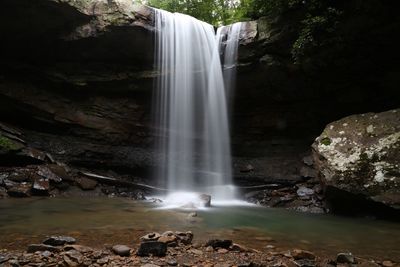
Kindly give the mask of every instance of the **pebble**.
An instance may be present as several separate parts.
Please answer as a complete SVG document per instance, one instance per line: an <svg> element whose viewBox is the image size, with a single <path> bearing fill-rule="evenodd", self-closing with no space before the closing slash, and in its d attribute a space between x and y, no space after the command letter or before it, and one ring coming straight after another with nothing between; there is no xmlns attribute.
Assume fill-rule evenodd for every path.
<svg viewBox="0 0 400 267"><path fill-rule="evenodd" d="M225 254L229 252L228 250L224 248L220 248L219 250L218 248L218 253L223 254Z"/></svg>
<svg viewBox="0 0 400 267"><path fill-rule="evenodd" d="M130 250L132 249L125 245L115 245L112 247L112 251L116 254L120 256L130 256Z"/></svg>
<svg viewBox="0 0 400 267"><path fill-rule="evenodd" d="M382 262L382 266L386 267L390 267L394 266L394 263L388 260L386 260Z"/></svg>
<svg viewBox="0 0 400 267"><path fill-rule="evenodd" d="M174 259L169 259L165 262L170 266L177 266L178 264L176 260Z"/></svg>
<svg viewBox="0 0 400 267"><path fill-rule="evenodd" d="M353 264L355 263L355 259L353 255L351 254L353 253L341 253L337 254L336 262L337 261L339 263L348 263Z"/></svg>
<svg viewBox="0 0 400 267"><path fill-rule="evenodd" d="M198 249L190 249L189 252L196 255L203 255L203 251L202 251Z"/></svg>
<svg viewBox="0 0 400 267"><path fill-rule="evenodd" d="M214 252L214 248L211 246L207 246L206 248L206 252Z"/></svg>

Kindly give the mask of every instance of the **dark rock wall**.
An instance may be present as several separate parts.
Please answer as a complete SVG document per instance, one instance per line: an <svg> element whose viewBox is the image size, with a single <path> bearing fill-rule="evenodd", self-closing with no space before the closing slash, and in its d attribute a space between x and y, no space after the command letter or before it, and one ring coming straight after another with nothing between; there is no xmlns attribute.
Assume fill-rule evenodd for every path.
<svg viewBox="0 0 400 267"><path fill-rule="evenodd" d="M153 70L153 43L154 39L153 14L149 9L124 0L102 1L4 0L0 12L0 32L2 36L0 46L0 121L19 127L24 134L23 138L32 146L50 153L58 160L74 166L96 169L109 169L146 178L151 177L149 170L156 164L152 146L154 140L151 119L151 104L153 81L157 74ZM255 22L248 22L243 30L239 52L238 85L233 97L232 134L235 174L238 184L252 184L281 181L298 181L311 175L305 175L304 168L308 168L301 159L310 153L310 145L327 123L353 113L387 110L399 106L400 94L396 86L398 79L397 55L380 61L379 65L369 64L367 69L364 61L352 62L351 67L338 69L336 65L321 68L316 65L294 65L290 52L291 47L298 33L296 15L278 18L263 18ZM386 31L386 35L381 36L373 43L363 42L364 52L357 57L373 62L382 55L373 53L378 46L382 51L393 46L388 40L390 32ZM371 32L380 32L378 27Z"/></svg>

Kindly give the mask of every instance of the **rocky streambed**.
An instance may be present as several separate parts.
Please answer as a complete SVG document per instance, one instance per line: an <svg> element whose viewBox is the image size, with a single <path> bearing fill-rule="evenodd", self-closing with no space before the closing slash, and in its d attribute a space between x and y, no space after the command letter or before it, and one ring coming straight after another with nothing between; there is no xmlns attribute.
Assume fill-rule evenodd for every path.
<svg viewBox="0 0 400 267"><path fill-rule="evenodd" d="M26 251L21 252L4 250L0 250L0 265L7 266L140 266L144 267L173 266L236 267L250 267L275 266L288 267L301 266L305 267L320 266L366 266L377 267L382 266L386 267L399 266L391 260L378 261L371 259L363 259L349 252L339 253L333 258L316 256L313 252L300 249L293 249L281 251L271 244L256 249L237 244L228 239L211 239L203 243L192 242L193 238L193 232L178 232L168 231L162 234L156 233L149 233L140 238L140 244L136 246L130 245L107 245L100 249L77 244L75 238L64 236L52 236L45 239L42 243L29 245Z"/></svg>

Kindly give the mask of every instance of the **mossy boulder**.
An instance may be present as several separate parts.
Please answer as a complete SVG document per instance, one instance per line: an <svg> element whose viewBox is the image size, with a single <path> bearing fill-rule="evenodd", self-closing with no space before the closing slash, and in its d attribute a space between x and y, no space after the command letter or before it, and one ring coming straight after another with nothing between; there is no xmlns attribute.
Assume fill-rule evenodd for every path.
<svg viewBox="0 0 400 267"><path fill-rule="evenodd" d="M400 109L396 109L380 113L369 113L350 116L328 124L323 132L315 141L312 146L315 165L317 169L322 183L326 186L331 186L350 193L358 195L362 195L368 199L385 204L394 208L400 208Z"/></svg>

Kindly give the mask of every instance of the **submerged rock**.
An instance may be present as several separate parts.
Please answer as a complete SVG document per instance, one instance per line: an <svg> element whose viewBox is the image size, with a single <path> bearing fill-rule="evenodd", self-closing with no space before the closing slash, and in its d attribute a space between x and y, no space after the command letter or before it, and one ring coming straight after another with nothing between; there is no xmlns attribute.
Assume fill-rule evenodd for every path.
<svg viewBox="0 0 400 267"><path fill-rule="evenodd" d="M214 248L214 249L219 248L223 248L228 249L233 244L232 240L228 240L212 239L213 240L209 240L206 244L206 246L210 246Z"/></svg>
<svg viewBox="0 0 400 267"><path fill-rule="evenodd" d="M49 245L41 244L32 244L28 246L27 252L29 253L33 253L39 251L43 251L58 252L62 250L60 248Z"/></svg>
<svg viewBox="0 0 400 267"><path fill-rule="evenodd" d="M325 187L331 187L356 195L362 195L367 199L387 205L394 208L400 208L400 109L396 109L380 113L369 113L350 116L328 124L323 132L315 141L312 146L315 166L318 171L318 175Z"/></svg>
<svg viewBox="0 0 400 267"><path fill-rule="evenodd" d="M137 252L137 255L140 256L151 256L149 255L158 256L165 256L167 251L167 244L162 242L155 241L151 241L149 242L142 242Z"/></svg>
<svg viewBox="0 0 400 267"><path fill-rule="evenodd" d="M336 259L337 263L346 263L353 264L355 263L355 259L353 255L351 254L353 253L340 253L338 254Z"/></svg>
<svg viewBox="0 0 400 267"><path fill-rule="evenodd" d="M43 244L55 246L61 246L67 244L74 244L76 241L76 239L72 237L66 236L50 236L50 237L44 240L43 243Z"/></svg>
<svg viewBox="0 0 400 267"><path fill-rule="evenodd" d="M210 207L211 205L211 196L206 194L201 194L200 196L199 194L199 199L201 203L204 207Z"/></svg>
<svg viewBox="0 0 400 267"><path fill-rule="evenodd" d="M314 260L316 257L312 252L304 250L299 249L295 249L291 251L291 256L296 260L305 259Z"/></svg>

